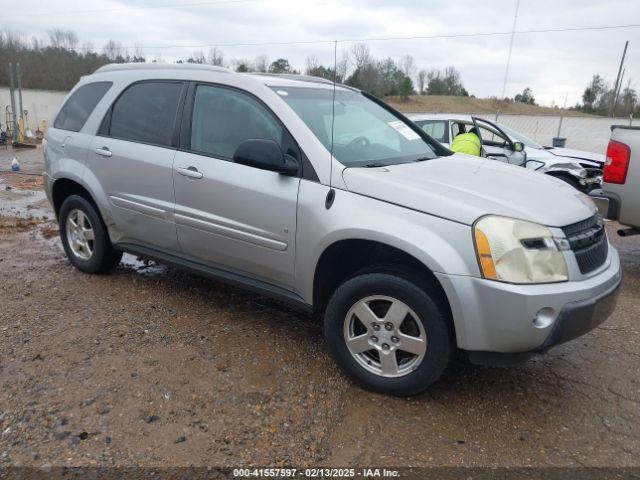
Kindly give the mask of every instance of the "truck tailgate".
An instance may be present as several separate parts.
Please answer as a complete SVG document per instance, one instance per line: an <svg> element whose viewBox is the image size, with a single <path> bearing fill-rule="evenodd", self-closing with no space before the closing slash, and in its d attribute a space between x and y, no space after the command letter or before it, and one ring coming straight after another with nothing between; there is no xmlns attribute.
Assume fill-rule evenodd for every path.
<svg viewBox="0 0 640 480"><path fill-rule="evenodd" d="M602 189L606 197L610 199L609 217L616 220L625 225L640 228L640 127L612 126L612 134L607 153L607 159Z"/></svg>

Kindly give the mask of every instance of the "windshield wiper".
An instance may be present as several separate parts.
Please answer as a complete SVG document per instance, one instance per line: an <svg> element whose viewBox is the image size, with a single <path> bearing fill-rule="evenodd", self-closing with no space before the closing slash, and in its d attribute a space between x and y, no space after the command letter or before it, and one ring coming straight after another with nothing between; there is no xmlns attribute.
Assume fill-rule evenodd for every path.
<svg viewBox="0 0 640 480"><path fill-rule="evenodd" d="M383 163L378 162L376 163L371 163L363 165L366 168L373 168L382 167L386 167L387 165Z"/></svg>
<svg viewBox="0 0 640 480"><path fill-rule="evenodd" d="M413 161L416 162L420 162L425 161L433 159L429 157L423 157L419 158Z"/></svg>

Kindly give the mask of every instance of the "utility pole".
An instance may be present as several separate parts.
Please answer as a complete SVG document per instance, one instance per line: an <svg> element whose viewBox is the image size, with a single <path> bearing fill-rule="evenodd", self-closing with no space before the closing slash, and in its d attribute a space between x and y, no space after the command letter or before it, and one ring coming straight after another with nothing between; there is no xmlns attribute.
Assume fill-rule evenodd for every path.
<svg viewBox="0 0 640 480"><path fill-rule="evenodd" d="M616 96L621 79L622 71L629 42L630 41L626 41L624 48L618 71L617 77L614 88L614 96L611 101L610 111L609 112L609 116L612 117L614 113Z"/></svg>
<svg viewBox="0 0 640 480"><path fill-rule="evenodd" d="M509 71L515 33L518 15L519 7L520 0L516 0L516 7L514 15L509 47L504 79L501 97L500 98L502 101L505 97Z"/></svg>
<svg viewBox="0 0 640 480"><path fill-rule="evenodd" d="M12 116L12 138L15 143L18 139L18 125L16 113L15 86L15 76L14 65L11 63L9 63L9 71L10 93L10 97Z"/></svg>
<svg viewBox="0 0 640 480"><path fill-rule="evenodd" d="M21 74L20 63L16 63L15 65L16 85L18 94L19 114L19 118L22 119L24 118L24 114L22 94L21 79Z"/></svg>
<svg viewBox="0 0 640 480"><path fill-rule="evenodd" d="M617 90L615 91L613 108L612 112L612 116L615 116L615 110L617 107L618 99L621 91L624 78L626 72L626 68L624 68L621 75L619 84Z"/></svg>

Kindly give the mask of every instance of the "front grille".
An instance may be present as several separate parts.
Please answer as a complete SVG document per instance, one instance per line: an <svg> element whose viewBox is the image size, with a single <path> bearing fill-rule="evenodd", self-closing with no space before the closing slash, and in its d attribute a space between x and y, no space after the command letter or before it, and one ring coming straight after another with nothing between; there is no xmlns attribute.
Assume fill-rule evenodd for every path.
<svg viewBox="0 0 640 480"><path fill-rule="evenodd" d="M574 253L580 270L582 274L587 274L595 270L605 263L608 253L608 241L605 232L604 224L601 215L597 214L580 222L567 226L562 229L570 245L571 249Z"/></svg>

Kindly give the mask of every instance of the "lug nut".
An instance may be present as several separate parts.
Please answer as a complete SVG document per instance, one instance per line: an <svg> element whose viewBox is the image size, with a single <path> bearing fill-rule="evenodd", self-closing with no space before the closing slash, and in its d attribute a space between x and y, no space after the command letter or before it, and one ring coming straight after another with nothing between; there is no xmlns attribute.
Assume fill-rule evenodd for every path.
<svg viewBox="0 0 640 480"><path fill-rule="evenodd" d="M391 338L392 342L397 343L399 342L399 338L396 336L392 336Z"/></svg>
<svg viewBox="0 0 640 480"><path fill-rule="evenodd" d="M389 322L388 321L385 325L385 329L389 331L391 331L393 328L393 324Z"/></svg>
<svg viewBox="0 0 640 480"><path fill-rule="evenodd" d="M384 350L388 350L390 348L388 344L387 343L383 343L382 346L382 347Z"/></svg>
<svg viewBox="0 0 640 480"><path fill-rule="evenodd" d="M379 331L380 329L380 325L376 324L373 324L372 327L374 331Z"/></svg>
<svg viewBox="0 0 640 480"><path fill-rule="evenodd" d="M372 336L371 339L374 343L377 342L378 342L378 337L376 336Z"/></svg>

